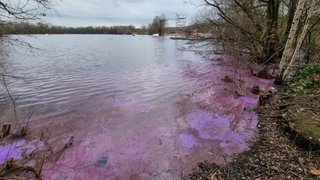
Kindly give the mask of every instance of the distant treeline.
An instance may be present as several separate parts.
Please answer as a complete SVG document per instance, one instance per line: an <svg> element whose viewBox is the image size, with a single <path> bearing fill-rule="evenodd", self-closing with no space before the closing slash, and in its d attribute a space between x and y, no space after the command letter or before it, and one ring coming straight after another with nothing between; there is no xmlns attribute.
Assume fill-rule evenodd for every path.
<svg viewBox="0 0 320 180"><path fill-rule="evenodd" d="M2 24L1 30L6 34L147 34L148 32L147 28L146 27L136 28L135 27L131 25L125 26L110 26L112 27L100 26L76 27L71 27L55 26L43 23L32 24L30 23L8 23L3 25Z"/></svg>
<svg viewBox="0 0 320 180"><path fill-rule="evenodd" d="M139 29L132 25L124 26L109 26L111 27L103 26L99 26L77 27L70 27L56 26L44 23L37 23L35 24L31 23L27 23L21 22L23 23L14 23L0 24L0 35L3 34L149 34L158 33L153 30L151 25L145 26L141 26ZM212 27L207 24L199 23L195 23L191 25L183 28L186 33L190 32L192 30L198 30L198 32L206 32L210 31L210 27ZM165 33L168 34L174 33L181 30L174 27L165 27Z"/></svg>

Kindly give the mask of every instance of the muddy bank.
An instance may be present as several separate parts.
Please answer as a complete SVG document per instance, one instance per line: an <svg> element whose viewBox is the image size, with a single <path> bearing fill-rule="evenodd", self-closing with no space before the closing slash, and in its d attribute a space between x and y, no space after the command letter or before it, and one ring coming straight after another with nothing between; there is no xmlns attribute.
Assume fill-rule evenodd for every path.
<svg viewBox="0 0 320 180"><path fill-rule="evenodd" d="M259 117L259 121L258 125L259 131L259 140L253 144L250 150L238 155L234 158L233 162L225 166L218 166L214 164L206 163L200 163L197 169L185 179L212 179L216 178L227 179L318 179L320 176L320 152L312 147L310 145L310 141L297 141L299 136L296 132L291 130L289 117L285 114L292 109L292 106L283 106L284 98L287 104L291 104L298 105L299 108L306 108L305 104L308 104L307 109L317 112L319 109L319 103L314 103L314 98L303 96L291 98L281 96L281 94L279 94L270 99L270 101L264 106L260 106L257 110ZM319 119L319 116L313 117ZM300 112L295 112L296 114Z"/></svg>

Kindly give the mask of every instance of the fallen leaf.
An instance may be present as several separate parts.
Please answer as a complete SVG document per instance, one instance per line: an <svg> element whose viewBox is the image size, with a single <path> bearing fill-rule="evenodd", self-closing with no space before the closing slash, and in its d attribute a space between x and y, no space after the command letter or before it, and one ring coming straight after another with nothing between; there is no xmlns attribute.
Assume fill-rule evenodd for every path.
<svg viewBox="0 0 320 180"><path fill-rule="evenodd" d="M309 169L311 174L318 176L320 176L320 170L319 170L314 167L310 166L308 167Z"/></svg>

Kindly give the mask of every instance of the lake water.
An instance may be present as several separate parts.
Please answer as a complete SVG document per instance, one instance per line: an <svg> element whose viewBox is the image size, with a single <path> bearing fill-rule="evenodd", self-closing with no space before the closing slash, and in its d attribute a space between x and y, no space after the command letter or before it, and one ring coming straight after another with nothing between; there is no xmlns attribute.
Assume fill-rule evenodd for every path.
<svg viewBox="0 0 320 180"><path fill-rule="evenodd" d="M188 47L182 41L171 41L166 38L155 38L147 36L113 36L109 35L105 36L95 35L51 35L49 36L21 37L40 50L35 50L31 53L23 49L10 52L7 69L12 74L26 78L25 81L18 81L12 82L12 86L15 90L17 98L17 104L24 106L38 106L42 107L42 103L52 103L60 105L73 103L76 104L88 98L100 95L119 96L128 96L152 103L158 100L174 96L175 93L188 88L187 79L182 76L182 66L185 66L188 61L198 61L197 57L191 52L183 51L178 50ZM71 99L77 95L77 99Z"/></svg>
<svg viewBox="0 0 320 180"><path fill-rule="evenodd" d="M29 135L27 141L13 142L15 151L11 156L21 159L26 150L45 149L45 144L36 139L45 136L53 151L58 151L73 137L73 146L64 151L59 157L54 160L48 158L42 170L44 179L181 179L195 167L197 163L205 160L219 164L224 164L231 160L232 156L249 148L249 142L256 138L257 117L253 112L243 111L245 107L257 105L257 96L245 91L245 97L234 98L234 86L221 81L225 73L234 74L234 69L209 60L195 53L198 49L186 41L171 40L167 37L99 35L38 35L33 37L17 36L39 49L31 51L25 48L7 48L8 56L4 59L7 72L12 75L22 77L21 79L6 77L6 82L15 101L19 122L28 123ZM12 106L4 88L1 86L0 109L2 121L11 123L14 118ZM261 85L262 89L268 89L270 81L247 78L244 88L254 83ZM7 150L4 144L0 149ZM5 156L11 155L8 149ZM20 146L25 148L22 153ZM248 75L242 73L243 78Z"/></svg>

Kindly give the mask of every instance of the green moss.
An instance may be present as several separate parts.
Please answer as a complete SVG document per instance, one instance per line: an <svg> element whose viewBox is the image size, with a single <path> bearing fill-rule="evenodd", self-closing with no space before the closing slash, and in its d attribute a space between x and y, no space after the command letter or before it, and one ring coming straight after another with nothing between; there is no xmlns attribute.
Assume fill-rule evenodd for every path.
<svg viewBox="0 0 320 180"><path fill-rule="evenodd" d="M285 93L294 93L305 94L309 93L311 89L319 88L320 86L320 65L319 63L317 64L312 64L304 65L300 68L298 70L295 74L290 85L289 85L285 91Z"/></svg>
<svg viewBox="0 0 320 180"><path fill-rule="evenodd" d="M318 145L320 145L320 120L314 118L318 117L316 116L311 112L309 111L303 111L305 112L293 113L289 113L291 117L289 118L291 119L290 123L293 129L299 133L306 139L312 143Z"/></svg>

